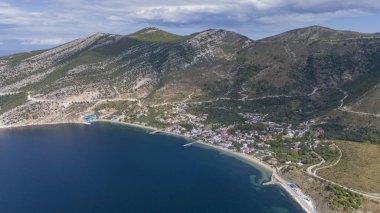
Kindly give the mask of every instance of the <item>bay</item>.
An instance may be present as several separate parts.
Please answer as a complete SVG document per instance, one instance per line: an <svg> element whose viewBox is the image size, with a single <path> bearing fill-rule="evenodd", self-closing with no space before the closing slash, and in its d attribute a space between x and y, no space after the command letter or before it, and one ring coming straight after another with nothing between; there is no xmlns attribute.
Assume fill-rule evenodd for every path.
<svg viewBox="0 0 380 213"><path fill-rule="evenodd" d="M182 138L165 135L152 135L143 130L110 123L97 123L90 125L63 124L6 129L0 130L0 212L142 212L256 212L260 213L271 212L279 213L292 212L303 212L297 204L278 186L261 186L271 176L266 171L214 150L193 146L183 147L188 141Z"/></svg>

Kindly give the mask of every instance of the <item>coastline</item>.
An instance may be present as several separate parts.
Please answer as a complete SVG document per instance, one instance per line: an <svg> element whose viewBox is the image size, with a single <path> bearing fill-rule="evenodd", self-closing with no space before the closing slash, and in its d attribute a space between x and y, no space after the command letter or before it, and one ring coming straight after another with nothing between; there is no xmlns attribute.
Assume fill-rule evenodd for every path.
<svg viewBox="0 0 380 213"><path fill-rule="evenodd" d="M124 122L120 121L111 120L103 119L96 119L91 122L92 123L96 123L100 122L116 124L127 126L143 129L153 131L162 131L156 128L142 125L131 123Z"/></svg>
<svg viewBox="0 0 380 213"><path fill-rule="evenodd" d="M271 173L271 180L265 183L265 185L269 185L274 184L284 189L293 201L294 201L307 213L316 213L315 206L310 206L303 202L301 198L292 190L287 186L288 182L284 180L279 176L274 168L254 157L247 155L243 153L239 153L229 149L212 144L210 144L194 140L185 136L178 134L161 130L157 128L142 125L138 124L112 120L102 119L96 119L90 123L82 121L75 121L43 123L29 124L16 125L6 126L0 126L0 130L3 129L8 129L25 127L32 126L56 125L61 124L74 124L91 125L91 123L95 123L99 122L110 123L119 125L123 125L147 130L151 132L155 132L182 138L188 141L192 141L196 143L210 148L221 152L237 158L240 160L244 161L257 169L261 168L267 172ZM258 166L259 168L255 167L254 165Z"/></svg>
<svg viewBox="0 0 380 213"><path fill-rule="evenodd" d="M236 157L253 164L256 165L270 173L273 174L274 170L272 167L267 164L264 163L256 158L250 156L242 153L239 153L229 149L215 145L202 142L195 142L197 143L211 148L215 150L223 152Z"/></svg>
<svg viewBox="0 0 380 213"><path fill-rule="evenodd" d="M287 181L286 181L277 174L276 169L254 157L248 155L243 153L239 153L229 149L212 144L210 144L198 141L195 141L192 139L182 135L169 132L152 127L131 123L119 121L115 121L103 119L98 119L93 122L105 122L129 126L137 128L141 128L155 132L157 132L168 135L182 138L186 140L195 142L195 144L199 144L229 155L235 157L244 162L249 164L257 169L262 169L267 172L271 173L271 179L263 185L270 185L274 184L284 189L291 199L297 203L306 213L317 213L314 206L311 202L311 206L306 203L305 202L302 197L305 196L300 190L301 195L297 194L295 191L291 190L289 186ZM260 167L258 168L254 166Z"/></svg>
<svg viewBox="0 0 380 213"><path fill-rule="evenodd" d="M90 125L91 123L79 121L63 121L61 122L46 122L30 124L11 125L7 126L1 126L0 124L0 130L5 129L21 128L23 127L40 126L54 125L65 124L77 124L86 125Z"/></svg>
<svg viewBox="0 0 380 213"><path fill-rule="evenodd" d="M211 148L234 156L244 161L248 161L249 164L257 165L258 166L266 171L271 173L271 180L267 182L263 183L263 185L276 185L284 189L291 199L297 203L306 213L314 213L318 212L315 209L314 205L309 205L303 201L303 194L299 195L288 186L288 182L283 179L277 174L276 169L255 158L245 154L236 152L228 149L211 144L209 144L201 142L197 142L197 143ZM257 169L256 167L254 166Z"/></svg>

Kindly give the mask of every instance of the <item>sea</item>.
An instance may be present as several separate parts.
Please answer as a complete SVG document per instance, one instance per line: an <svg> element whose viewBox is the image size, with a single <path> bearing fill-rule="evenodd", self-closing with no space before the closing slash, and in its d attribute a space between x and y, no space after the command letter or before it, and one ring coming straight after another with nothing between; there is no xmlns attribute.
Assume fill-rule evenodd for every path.
<svg viewBox="0 0 380 213"><path fill-rule="evenodd" d="M160 134L149 134L146 130L115 124L98 122L90 125L66 124L0 129L0 213L76 213L109 213L118 212L137 213L141 212L158 213L182 212L207 213L247 213L251 212L264 213L297 213L303 211L283 189L275 185L263 186L262 184L270 179L270 174L266 170L210 148L200 145L182 146L189 142L183 138Z"/></svg>

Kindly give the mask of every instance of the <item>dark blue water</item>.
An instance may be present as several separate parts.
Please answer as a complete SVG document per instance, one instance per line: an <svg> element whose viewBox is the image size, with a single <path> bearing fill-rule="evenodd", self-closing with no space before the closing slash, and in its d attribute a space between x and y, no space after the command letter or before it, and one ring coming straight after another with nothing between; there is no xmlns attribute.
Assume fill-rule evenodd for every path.
<svg viewBox="0 0 380 213"><path fill-rule="evenodd" d="M273 186L262 187L261 183L268 175L241 161L213 150L193 146L183 147L186 141L179 138L162 135L150 135L141 130L118 125L101 123L88 126L70 125L45 126L0 130L0 213L13 212L18 213L29 212L94 212L110 213L115 212L241 212L303 212L280 188Z"/></svg>

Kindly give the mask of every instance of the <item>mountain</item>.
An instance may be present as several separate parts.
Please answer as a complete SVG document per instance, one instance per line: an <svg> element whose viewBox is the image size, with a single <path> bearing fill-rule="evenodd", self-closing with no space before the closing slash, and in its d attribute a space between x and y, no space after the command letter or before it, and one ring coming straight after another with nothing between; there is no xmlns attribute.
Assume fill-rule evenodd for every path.
<svg viewBox="0 0 380 213"><path fill-rule="evenodd" d="M184 41L189 37L187 36L183 36L177 35L170 33L164 31L154 27L148 27L131 34L128 37L139 40L143 41L158 42L169 42Z"/></svg>
<svg viewBox="0 0 380 213"><path fill-rule="evenodd" d="M372 35L370 34L361 33L349 31L340 31L320 26L312 26L307 28L297 29L293 30L263 39L263 40L268 41L276 41L291 42L295 42L310 43L318 41L339 40L350 39L354 38L369 37Z"/></svg>
<svg viewBox="0 0 380 213"><path fill-rule="evenodd" d="M222 109L235 113L248 112L267 114L269 119L276 122L288 122L296 124L312 119L327 121L338 120L333 116L343 112L339 106L343 105L349 107L368 102L372 102L376 97L370 97L380 78L380 36L376 35L347 31L339 31L318 26L314 26L295 30L255 41L237 33L223 30L212 29L185 36L176 35L156 28L146 28L129 35L116 35L99 33L67 43L52 49L18 54L0 58L0 92L1 96L0 125L11 125L48 122L78 121L83 114L93 111L100 101L110 100L131 101L130 105L126 104L121 112L123 116L130 117L149 109L151 105L193 102L198 102L198 106L188 107L189 112ZM379 111L374 104L371 113ZM355 110L360 111L363 107L358 106ZM373 128L380 128L375 123ZM133 105L133 109L126 111ZM360 114L350 113L356 116Z"/></svg>

